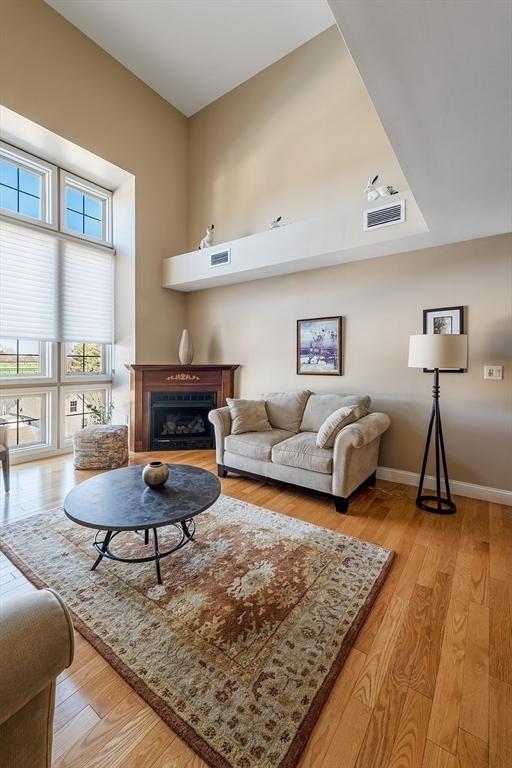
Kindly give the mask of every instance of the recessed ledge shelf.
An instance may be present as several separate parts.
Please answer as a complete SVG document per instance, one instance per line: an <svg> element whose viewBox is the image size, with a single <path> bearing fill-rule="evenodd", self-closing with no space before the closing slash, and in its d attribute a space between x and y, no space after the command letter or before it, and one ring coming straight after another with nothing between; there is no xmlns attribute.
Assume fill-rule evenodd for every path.
<svg viewBox="0 0 512 768"><path fill-rule="evenodd" d="M378 202L375 206L400 200L406 200L406 222L391 225L372 231L363 231L363 214L372 204L359 204L350 209L346 207L336 215L303 220L270 230L165 259L163 263L163 288L187 292L318 268L346 262L378 257L422 247L426 244L423 237L429 231L411 192L407 190L393 198L387 198ZM210 267L209 255L229 248L231 252L231 262L218 266Z"/></svg>

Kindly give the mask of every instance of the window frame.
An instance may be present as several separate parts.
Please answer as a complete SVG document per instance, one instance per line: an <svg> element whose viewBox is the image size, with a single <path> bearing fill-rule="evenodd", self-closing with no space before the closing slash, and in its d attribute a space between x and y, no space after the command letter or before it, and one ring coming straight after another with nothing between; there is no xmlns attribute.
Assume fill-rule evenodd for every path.
<svg viewBox="0 0 512 768"><path fill-rule="evenodd" d="M41 218L37 219L0 207L0 218L19 222L28 228L45 229L57 232L61 240L67 240L107 249L114 255L113 238L113 192L10 144L0 141L0 156L7 161L41 177ZM44 442L24 447L13 447L10 452L12 463L16 464L49 456L71 452L73 443L72 438L65 439L66 417L66 395L70 392L92 392L96 390L104 391L107 404L112 402L114 343L102 344L102 374L84 373L68 374L66 364L66 348L70 342L58 341L39 341L41 352L41 369L46 375L0 377L0 395L12 399L44 395ZM102 206L102 238L80 234L66 227L66 191L68 187L98 200Z"/></svg>
<svg viewBox="0 0 512 768"><path fill-rule="evenodd" d="M87 342L77 341L79 342L61 342L61 370L60 381L65 383L80 382L96 382L100 383L111 382L112 378L112 344L101 344L102 350L102 364L103 372L98 374L90 373L81 373L71 374L67 372L67 353L66 348L68 344L82 344Z"/></svg>
<svg viewBox="0 0 512 768"><path fill-rule="evenodd" d="M2 215L27 223L46 227L58 231L58 183L59 179L57 166L4 142L0 140L0 158L41 177L41 218L30 217L5 208L0 208Z"/></svg>
<svg viewBox="0 0 512 768"><path fill-rule="evenodd" d="M21 384L22 385L41 385L53 383L54 385L58 380L58 373L56 369L56 353L55 348L57 343L37 340L28 340L35 341L40 344L41 351L40 355L41 361L41 369L46 372L35 376L22 375L18 375L7 377L0 375L0 395L6 387L12 389L13 385ZM16 339L16 341L23 341L23 339Z"/></svg>
<svg viewBox="0 0 512 768"><path fill-rule="evenodd" d="M45 442L24 446L9 446L9 451L10 459L15 463L40 457L47 456L49 452L57 451L57 409L55 403L57 395L57 387L28 387L21 390L17 388L0 389L0 397L9 397L19 399L36 395L42 395L45 399L45 414L46 438Z"/></svg>
<svg viewBox="0 0 512 768"><path fill-rule="evenodd" d="M59 387L59 398L60 404L59 414L60 418L59 439L59 447L62 449L70 449L73 445L73 437L67 438L65 429L66 421L66 397L67 393L86 391L88 392L95 391L106 391L106 404L112 401L112 387L111 382L105 382L92 384L82 379L73 386L67 385Z"/></svg>
<svg viewBox="0 0 512 768"><path fill-rule="evenodd" d="M59 230L64 233L78 239L112 248L112 202L113 192L73 174L61 168L59 169L60 205L60 225ZM66 190L68 187L75 190L80 194L89 196L98 199L102 206L102 234L100 238L89 235L78 233L66 226Z"/></svg>

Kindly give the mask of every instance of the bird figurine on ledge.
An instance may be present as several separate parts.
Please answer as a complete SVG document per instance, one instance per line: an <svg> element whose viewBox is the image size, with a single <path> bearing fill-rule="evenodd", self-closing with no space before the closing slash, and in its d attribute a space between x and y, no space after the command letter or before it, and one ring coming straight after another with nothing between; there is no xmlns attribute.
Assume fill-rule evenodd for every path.
<svg viewBox="0 0 512 768"><path fill-rule="evenodd" d="M272 231L272 229L279 228L281 225L282 216L279 216L279 217L270 222L268 226Z"/></svg>
<svg viewBox="0 0 512 768"><path fill-rule="evenodd" d="M213 244L213 236L214 224L207 226L206 234L204 238L200 241L199 250L210 246Z"/></svg>
<svg viewBox="0 0 512 768"><path fill-rule="evenodd" d="M386 197L398 194L398 190L395 190L392 185L375 187L375 184L379 177L378 173L373 179L368 181L367 185L364 191L369 202L375 201L382 197Z"/></svg>

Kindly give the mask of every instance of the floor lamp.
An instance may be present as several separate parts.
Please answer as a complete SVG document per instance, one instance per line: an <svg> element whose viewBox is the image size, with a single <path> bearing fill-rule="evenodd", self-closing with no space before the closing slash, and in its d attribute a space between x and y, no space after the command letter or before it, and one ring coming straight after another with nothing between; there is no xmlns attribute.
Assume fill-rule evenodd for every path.
<svg viewBox="0 0 512 768"><path fill-rule="evenodd" d="M429 334L411 336L409 346L409 367L432 369L434 374L432 394L433 400L431 414L428 427L425 447L416 501L417 506L427 511L439 514L453 514L456 510L456 506L451 499L439 403L439 375L440 369L448 369L467 368L467 335ZM434 433L436 482L436 495L426 495L422 493L432 434ZM442 497L441 486L441 462L443 471L446 497Z"/></svg>

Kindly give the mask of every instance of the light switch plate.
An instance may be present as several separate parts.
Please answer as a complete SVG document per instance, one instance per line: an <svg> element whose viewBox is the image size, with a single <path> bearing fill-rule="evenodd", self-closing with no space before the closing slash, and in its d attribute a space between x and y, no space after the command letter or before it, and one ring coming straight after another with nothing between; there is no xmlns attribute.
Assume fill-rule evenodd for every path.
<svg viewBox="0 0 512 768"><path fill-rule="evenodd" d="M491 380L503 380L503 366L499 365L484 365L484 379Z"/></svg>

